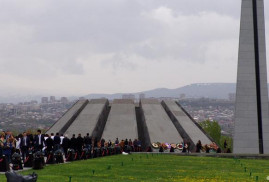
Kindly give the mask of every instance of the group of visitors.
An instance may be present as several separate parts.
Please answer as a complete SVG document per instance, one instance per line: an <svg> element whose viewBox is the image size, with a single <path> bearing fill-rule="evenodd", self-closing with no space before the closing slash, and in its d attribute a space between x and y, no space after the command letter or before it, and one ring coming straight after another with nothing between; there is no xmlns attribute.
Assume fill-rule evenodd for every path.
<svg viewBox="0 0 269 182"><path fill-rule="evenodd" d="M10 131L6 131L8 132L4 132L0 133L0 156L4 155L7 156L8 161L10 162L12 153L14 153L15 148L16 144L16 139L15 139Z"/></svg>
<svg viewBox="0 0 269 182"><path fill-rule="evenodd" d="M70 139L67 135L56 133L54 136L54 133L48 134L42 134L41 130L37 130L35 135L29 132L24 132L15 137L14 137L10 131L2 132L0 135L0 156L5 155L9 163L11 162L11 157L14 152L19 153L22 157L23 162L29 153L34 153L38 151L42 151L47 157L51 152L54 152L60 150L64 153L65 157L67 157L69 148L76 152L80 155L84 151L82 150L86 149L91 152L95 149L100 148L98 149L105 148L112 148L117 147L120 151L131 152L142 152L141 141L137 139L131 140L133 139L129 139L119 140L117 137L113 143L111 140L106 141L103 139L99 140L95 137L90 136L88 132L85 137L80 134L79 133L77 137L74 133Z"/></svg>
<svg viewBox="0 0 269 182"><path fill-rule="evenodd" d="M41 151L47 156L52 152L60 150L64 153L65 157L67 157L69 148L76 152L80 155L85 149L93 153L95 148L96 149L118 148L122 152L141 152L142 150L141 141L137 139L125 139L119 140L117 137L113 143L111 140L106 141L105 139L98 140L98 138L90 136L88 132L85 137L80 134L79 133L77 137L74 133L70 139L67 135L56 133L54 136L54 133L48 134L42 134L41 130L37 130L35 135L29 132L24 132L15 137L12 134L12 132L8 131L0 133L0 156L5 155L9 163L11 162L11 157L14 152L19 153L22 157L23 162L30 152L35 153L33 152ZM221 150L216 143L213 142L212 144L203 146L199 139L195 147L195 153L204 152L208 153L212 151L219 153L221 153ZM181 148L183 152L189 153L191 144L188 140L181 142ZM224 152L230 153L231 151L227 147L228 145L225 139L224 146ZM174 152L174 146L169 147L170 152ZM152 151L151 147L146 148L146 152L150 152ZM164 148L160 145L159 152L163 152Z"/></svg>
<svg viewBox="0 0 269 182"><path fill-rule="evenodd" d="M226 140L225 140L223 145L224 147L224 151L222 151L220 147L214 142L213 142L210 144L206 144L203 146L200 140L199 140L196 145L196 149L195 151L196 153L200 153L202 151L206 153L214 152L219 153L223 153L221 152L227 153L231 153L231 151L229 147L228 149L228 145Z"/></svg>
<svg viewBox="0 0 269 182"><path fill-rule="evenodd" d="M169 151L170 152L175 152L175 149L178 149L180 152L185 153L191 153L189 152L199 153L203 152L204 153L231 153L231 151L228 147L227 141L225 139L223 146L223 152L221 149L215 142L210 143L212 144L207 144L203 145L199 139L196 145L191 144L191 143L187 138L180 143L178 144L160 143L152 143L152 147L159 150L159 152ZM148 153L151 150L147 150Z"/></svg>
<svg viewBox="0 0 269 182"><path fill-rule="evenodd" d="M11 157L13 153L18 152L16 153L21 153L23 158L23 160L27 153L28 154L30 150L36 150L34 151L42 150L42 148L44 141L44 137L41 133L41 130L38 130L35 136L34 134L24 132L15 137L13 136L12 132L8 131L1 132L0 135L0 156L4 155L6 156L9 163L11 162Z"/></svg>

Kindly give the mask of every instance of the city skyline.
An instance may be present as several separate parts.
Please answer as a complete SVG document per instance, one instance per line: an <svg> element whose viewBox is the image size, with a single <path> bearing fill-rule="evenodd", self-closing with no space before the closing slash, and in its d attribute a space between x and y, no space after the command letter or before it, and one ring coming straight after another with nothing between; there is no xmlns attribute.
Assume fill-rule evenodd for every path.
<svg viewBox="0 0 269 182"><path fill-rule="evenodd" d="M1 95L13 93L20 93L63 95L68 96L95 93L131 93L163 87L170 88L175 88L193 83L224 82L234 83L236 79L239 38L239 29L241 1L228 0L222 1L206 0L202 3L197 0L170 1L166 2L160 0L154 1L148 1L136 0L131 2L122 0L104 1L82 1L74 3L73 1L48 1L42 0L37 2L30 0L26 2L15 1L0 1L0 33L1 47L0 57ZM265 2L266 35L269 34L269 8L269 3Z"/></svg>

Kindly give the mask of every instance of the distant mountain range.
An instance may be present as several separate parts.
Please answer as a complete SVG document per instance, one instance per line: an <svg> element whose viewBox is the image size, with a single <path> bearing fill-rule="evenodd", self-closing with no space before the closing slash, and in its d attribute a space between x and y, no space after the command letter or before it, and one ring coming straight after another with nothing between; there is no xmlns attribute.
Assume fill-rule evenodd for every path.
<svg viewBox="0 0 269 182"><path fill-rule="evenodd" d="M198 84L193 84L178 88L174 89L160 88L155 89L142 92L132 93L126 93L106 94L91 94L84 96L84 97L88 99L99 98L117 99L122 98L122 94L133 94L137 99L139 96L139 94L144 93L146 97L146 98L155 97L153 98L168 97L179 98L181 94L185 94L186 98L202 98L200 97L209 98L224 99L228 99L228 95L231 93L235 93L236 91L236 84L234 83L200 83Z"/></svg>
<svg viewBox="0 0 269 182"><path fill-rule="evenodd" d="M236 91L236 84L234 83L201 83L197 84L193 84L174 89L160 88L155 89L141 92L133 93L127 93L105 94L91 94L83 96L84 97L88 99L101 98L107 98L111 100L114 99L121 99L123 94L131 94L135 95L136 98L139 98L139 94L144 93L147 99L152 97L156 98L165 97L179 98L181 94L185 94L186 99L187 98L207 98L224 99L228 99L230 93L235 93ZM40 102L42 96L38 95L31 96L27 95L15 95L11 96L0 96L0 103L15 103L36 100ZM69 97L69 100L73 100L78 99L79 95L74 97Z"/></svg>
<svg viewBox="0 0 269 182"><path fill-rule="evenodd" d="M88 98L86 99L103 98L107 98L111 100L114 99L121 99L123 94L131 94L135 95L136 98L139 98L139 94L144 93L147 99L148 98L152 97L156 98L165 97L179 98L181 94L185 94L186 98L199 98L203 97L206 98L227 99L229 94L231 93L235 93L236 84L234 83L201 83L197 84L193 84L174 89L160 88L155 89L141 92L133 93L127 93L105 94L90 94L82 97ZM6 96L0 96L0 103L13 103L24 102L34 100L38 100L36 101L40 102L42 96L40 95L19 95L12 94L14 95ZM70 100L74 100L78 98L79 96L75 97L69 97Z"/></svg>

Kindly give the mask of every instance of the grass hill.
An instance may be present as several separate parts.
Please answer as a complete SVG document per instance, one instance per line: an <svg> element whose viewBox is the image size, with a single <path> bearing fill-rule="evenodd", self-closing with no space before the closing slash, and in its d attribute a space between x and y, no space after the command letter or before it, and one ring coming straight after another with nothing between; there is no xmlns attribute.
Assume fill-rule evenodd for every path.
<svg viewBox="0 0 269 182"><path fill-rule="evenodd" d="M39 176L37 182L68 182L71 176L72 182L108 181L110 182L117 181L162 181L187 181L185 182L194 181L255 181L257 175L259 181L265 181L267 176L269 176L269 164L267 160L244 159L222 158L202 157L180 156L165 154L133 154L127 156L121 155L98 158L82 161L78 161L66 164L54 165L50 165L41 170L35 171ZM4 175L0 174L0 181L6 181ZM23 172L24 175L34 172L32 170Z"/></svg>

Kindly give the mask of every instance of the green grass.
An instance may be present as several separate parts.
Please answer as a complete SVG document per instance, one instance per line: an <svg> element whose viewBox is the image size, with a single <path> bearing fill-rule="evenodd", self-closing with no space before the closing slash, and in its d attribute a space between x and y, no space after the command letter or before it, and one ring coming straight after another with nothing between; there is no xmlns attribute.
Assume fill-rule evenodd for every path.
<svg viewBox="0 0 269 182"><path fill-rule="evenodd" d="M266 177L269 176L269 164L268 160L241 159L237 160L229 158L198 157L152 154L134 154L126 156L120 155L93 159L84 161L78 161L67 164L53 165L46 166L43 170L34 171L39 175L38 182L68 182L71 175L73 182L104 181L125 181L123 182L132 181L201 181L256 181L256 176L259 176L259 181L266 181ZM0 175L0 181L6 181L4 175ZM33 170L22 172L25 175L33 172ZM252 175L250 177L250 170L252 171Z"/></svg>

